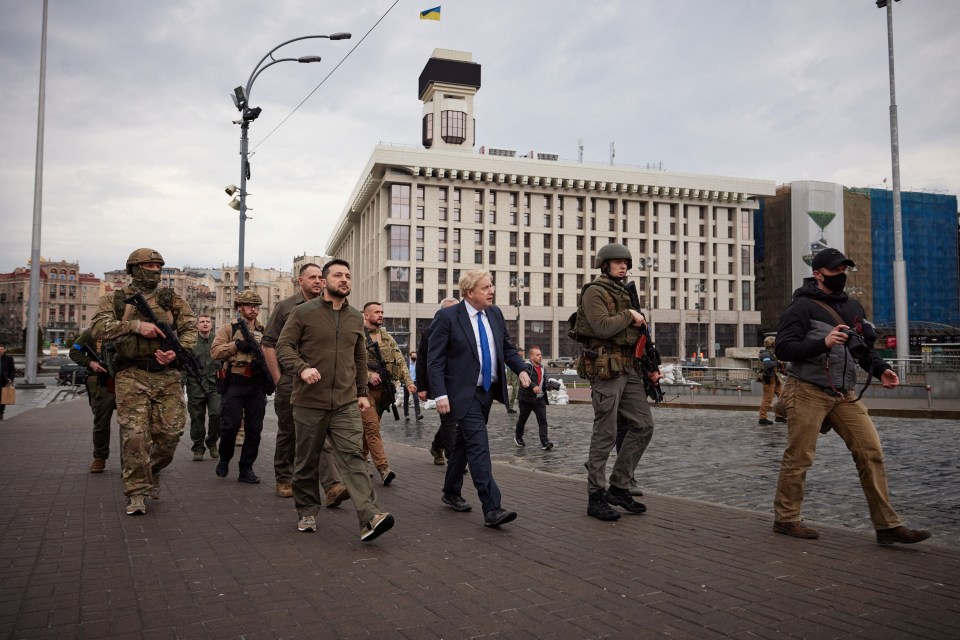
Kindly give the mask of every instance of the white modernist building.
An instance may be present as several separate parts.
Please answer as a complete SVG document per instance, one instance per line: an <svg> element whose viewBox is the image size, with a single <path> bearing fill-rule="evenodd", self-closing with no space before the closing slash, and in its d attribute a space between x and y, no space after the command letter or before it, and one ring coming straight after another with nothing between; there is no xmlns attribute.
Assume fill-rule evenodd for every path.
<svg viewBox="0 0 960 640"><path fill-rule="evenodd" d="M567 319L575 311L581 287L599 273L593 264L597 249L610 242L625 243L635 258L630 278L635 278L656 340L665 358L681 358L698 350L711 358L729 347L756 346L760 313L754 309L754 253L753 220L757 196L775 194L773 181L710 176L557 160L555 155L488 148L473 152L475 124L472 99L480 85L480 65L472 62L468 53L436 50L420 76L420 98L424 103L422 147L376 145L327 244L328 254L350 261L354 280L352 305L378 300L384 304L386 327L404 346L428 325L444 296L459 296L457 284L461 272L482 268L494 273L498 304L503 308L514 342L524 346L540 345L546 356L576 355L578 345L566 337Z"/></svg>

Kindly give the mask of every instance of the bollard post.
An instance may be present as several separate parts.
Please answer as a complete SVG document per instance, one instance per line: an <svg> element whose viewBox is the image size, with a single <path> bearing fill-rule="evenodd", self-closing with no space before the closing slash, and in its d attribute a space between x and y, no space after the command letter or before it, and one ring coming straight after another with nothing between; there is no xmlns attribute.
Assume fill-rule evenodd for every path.
<svg viewBox="0 0 960 640"><path fill-rule="evenodd" d="M689 385L690 399L692 404L693 401L694 403L694 385Z"/></svg>
<svg viewBox="0 0 960 640"><path fill-rule="evenodd" d="M925 387L927 395L928 405L928 409L932 411L932 398L931 387L928 383Z"/></svg>
<svg viewBox="0 0 960 640"><path fill-rule="evenodd" d="M738 405L742 405L742 386L738 384L737 388L738 398Z"/></svg>

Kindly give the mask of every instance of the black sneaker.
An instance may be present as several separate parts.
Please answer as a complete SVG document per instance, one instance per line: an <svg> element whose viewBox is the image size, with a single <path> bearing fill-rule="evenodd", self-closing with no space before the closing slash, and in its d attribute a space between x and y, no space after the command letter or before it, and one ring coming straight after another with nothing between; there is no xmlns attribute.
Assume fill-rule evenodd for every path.
<svg viewBox="0 0 960 640"><path fill-rule="evenodd" d="M589 494L588 511L587 509L588 516L596 518L602 521L613 521L617 520L621 517L620 513L611 507L607 502L604 495L604 491L600 489Z"/></svg>
<svg viewBox="0 0 960 640"><path fill-rule="evenodd" d="M548 442L542 444L542 450L546 451L551 449L555 447L554 446L553 443L552 443L548 441Z"/></svg>
<svg viewBox="0 0 960 640"><path fill-rule="evenodd" d="M238 480L240 482L251 484L257 484L261 482L258 476L251 470L239 471Z"/></svg>
<svg viewBox="0 0 960 640"><path fill-rule="evenodd" d="M228 463L221 459L218 463L216 467L215 472L218 477L223 478L228 475Z"/></svg>
<svg viewBox="0 0 960 640"><path fill-rule="evenodd" d="M522 436L515 436L514 440L517 446L521 447L525 447L525 443Z"/></svg>
<svg viewBox="0 0 960 640"><path fill-rule="evenodd" d="M780 423L787 423L787 419L784 417L778 416L775 418L775 422Z"/></svg>
<svg viewBox="0 0 960 640"><path fill-rule="evenodd" d="M767 419L760 419L757 424L764 426L768 426L773 424L773 422Z"/></svg>
<svg viewBox="0 0 960 640"><path fill-rule="evenodd" d="M644 504L635 501L627 489L621 489L611 486L605 495L606 500L609 504L618 506L633 514L642 514L646 512L646 508Z"/></svg>

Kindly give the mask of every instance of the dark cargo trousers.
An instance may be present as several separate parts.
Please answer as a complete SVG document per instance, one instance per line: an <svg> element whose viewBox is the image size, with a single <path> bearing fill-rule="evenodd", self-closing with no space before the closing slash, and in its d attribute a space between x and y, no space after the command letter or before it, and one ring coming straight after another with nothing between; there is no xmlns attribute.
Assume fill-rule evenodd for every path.
<svg viewBox="0 0 960 640"><path fill-rule="evenodd" d="M606 467L610 453L616 446L618 419L626 430L609 479L609 486L627 490L635 469L652 438L654 427L652 415L647 399L641 374L632 368L619 376L606 380L595 379L592 384L592 402L595 415L587 463L588 477L588 492L607 488Z"/></svg>
<svg viewBox="0 0 960 640"><path fill-rule="evenodd" d="M276 483L292 484L296 445L295 422L291 400L293 381L291 376L281 375L274 396L274 409L278 421L274 459ZM336 464L329 436L323 444L319 462L319 473L320 483L325 491L342 482Z"/></svg>
<svg viewBox="0 0 960 640"><path fill-rule="evenodd" d="M214 389L206 389L192 381L187 383L188 412L190 417L190 435L192 443L192 451L201 453L216 446L220 435L220 394Z"/></svg>
<svg viewBox="0 0 960 640"><path fill-rule="evenodd" d="M266 396L263 390L263 384L260 377L248 378L230 373L230 384L221 401L221 429L219 445L220 463L228 464L234 456L236 437L242 423L245 434L238 465L240 472L250 471L258 456L266 404Z"/></svg>
<svg viewBox="0 0 960 640"><path fill-rule="evenodd" d="M91 375L87 378L86 386L88 393L88 397L94 419L93 434L93 459L107 460L110 452L109 447L112 415L116 409L116 401L114 393L110 392L108 382L101 383L101 376Z"/></svg>
<svg viewBox="0 0 960 640"><path fill-rule="evenodd" d="M375 515L381 511L376 502L376 497L362 453L362 426L359 408L355 401L336 409L327 410L293 406L293 413L296 425L296 455L292 484L295 506L299 516L316 516L323 501L319 486L319 467L320 455L324 442L328 439L332 441L334 457L355 508L361 529Z"/></svg>

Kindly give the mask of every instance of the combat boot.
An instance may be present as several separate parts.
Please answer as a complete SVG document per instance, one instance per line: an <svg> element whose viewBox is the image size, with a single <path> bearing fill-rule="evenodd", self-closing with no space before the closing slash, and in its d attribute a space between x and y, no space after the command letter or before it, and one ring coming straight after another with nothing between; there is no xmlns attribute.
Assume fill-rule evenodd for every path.
<svg viewBox="0 0 960 640"><path fill-rule="evenodd" d="M588 512L588 516L596 518L603 521L614 521L621 517L620 513L614 509L607 503L604 490L600 489L589 493Z"/></svg>
<svg viewBox="0 0 960 640"><path fill-rule="evenodd" d="M213 445L208 447L209 451L209 454L212 459L218 459L219 457L219 453L218 449L216 445Z"/></svg>
<svg viewBox="0 0 960 640"><path fill-rule="evenodd" d="M619 506L633 514L641 514L646 512L645 505L634 500L628 489L621 489L611 485L605 496L606 500L609 504Z"/></svg>
<svg viewBox="0 0 960 640"><path fill-rule="evenodd" d="M159 473L153 473L153 483L149 491L149 495L152 499L156 500L160 499L160 488Z"/></svg>
<svg viewBox="0 0 960 640"><path fill-rule="evenodd" d="M131 516L142 515L146 514L146 506L143 494L136 494L128 497L127 502L126 513Z"/></svg>

